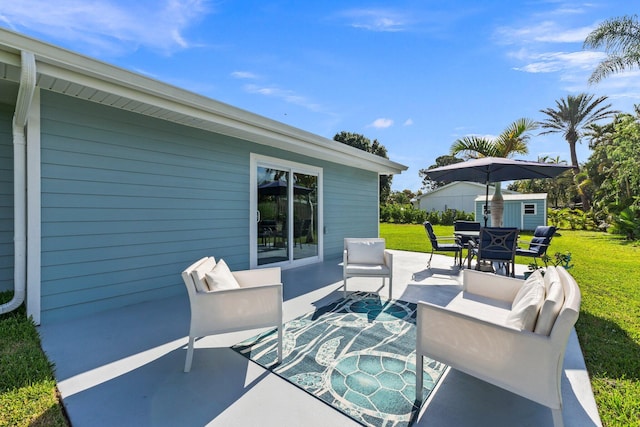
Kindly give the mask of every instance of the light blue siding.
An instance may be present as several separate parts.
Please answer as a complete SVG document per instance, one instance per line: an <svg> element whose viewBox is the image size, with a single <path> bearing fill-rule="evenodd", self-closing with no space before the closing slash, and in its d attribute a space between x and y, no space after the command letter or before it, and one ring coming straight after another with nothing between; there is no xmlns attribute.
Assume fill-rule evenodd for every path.
<svg viewBox="0 0 640 427"><path fill-rule="evenodd" d="M13 157L12 118L14 107L0 103L0 291L13 290L14 276L13 278L14 249L13 240L14 236L13 187Z"/></svg>
<svg viewBox="0 0 640 427"><path fill-rule="evenodd" d="M546 221L545 200L541 199L528 199L524 200L504 200L503 223L503 227L516 227L522 230L535 230L536 226L546 225ZM484 223L483 214L483 210L484 200L480 201L476 200L476 216L480 222ZM534 215L524 213L524 204L532 204L536 205L536 211ZM486 225L491 227L491 218L490 214ZM491 200L489 204L491 207Z"/></svg>
<svg viewBox="0 0 640 427"><path fill-rule="evenodd" d="M226 260L232 269L248 268L249 262L249 180L250 152L321 167L324 175L325 258L340 257L343 237L355 235L375 236L377 232L377 174L330 163L228 137L153 119L43 91L42 99L42 321L73 317L105 309L185 293L180 274L186 266L203 256L212 255Z"/></svg>

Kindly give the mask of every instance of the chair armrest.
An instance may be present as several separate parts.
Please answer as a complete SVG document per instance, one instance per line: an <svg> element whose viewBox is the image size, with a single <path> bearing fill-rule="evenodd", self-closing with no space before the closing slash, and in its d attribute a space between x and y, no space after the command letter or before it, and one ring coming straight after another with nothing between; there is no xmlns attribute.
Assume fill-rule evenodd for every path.
<svg viewBox="0 0 640 427"><path fill-rule="evenodd" d="M268 284L277 284L281 283L281 269L278 267L248 270L233 271L232 274L242 288L260 286Z"/></svg>
<svg viewBox="0 0 640 427"><path fill-rule="evenodd" d="M523 280L494 274L467 269L463 271L463 291L489 298L511 303L524 282Z"/></svg>
<svg viewBox="0 0 640 427"><path fill-rule="evenodd" d="M384 252L384 261L386 266L390 268L392 268L393 262L393 254L390 252L386 250Z"/></svg>

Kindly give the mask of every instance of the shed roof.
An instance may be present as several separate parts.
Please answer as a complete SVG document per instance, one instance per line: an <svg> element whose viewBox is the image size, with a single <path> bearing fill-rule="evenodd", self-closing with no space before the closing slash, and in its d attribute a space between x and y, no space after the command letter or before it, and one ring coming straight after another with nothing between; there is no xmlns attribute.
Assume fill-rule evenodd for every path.
<svg viewBox="0 0 640 427"><path fill-rule="evenodd" d="M32 52L36 58L37 86L42 89L164 120L298 153L324 160L384 174L397 174L407 169L406 166L341 143L232 106L89 57L0 28L0 89L4 89L7 81L16 82L20 80L20 56L22 51Z"/></svg>
<svg viewBox="0 0 640 427"><path fill-rule="evenodd" d="M521 200L519 201L534 200L545 200L547 197L547 193L526 193L522 194L503 194L503 201L516 201ZM485 202L485 196L478 196L474 201L480 201Z"/></svg>

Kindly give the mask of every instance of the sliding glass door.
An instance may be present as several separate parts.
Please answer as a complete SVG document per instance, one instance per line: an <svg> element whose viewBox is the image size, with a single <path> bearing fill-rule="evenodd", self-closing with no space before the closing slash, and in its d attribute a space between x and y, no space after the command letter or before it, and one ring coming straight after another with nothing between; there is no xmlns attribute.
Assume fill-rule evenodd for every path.
<svg viewBox="0 0 640 427"><path fill-rule="evenodd" d="M253 163L254 171L253 189L255 204L254 230L252 230L253 242L252 266L279 265L285 266L317 261L320 257L321 236L318 231L322 220L320 210L321 171L307 166L289 163L272 159L257 157Z"/></svg>

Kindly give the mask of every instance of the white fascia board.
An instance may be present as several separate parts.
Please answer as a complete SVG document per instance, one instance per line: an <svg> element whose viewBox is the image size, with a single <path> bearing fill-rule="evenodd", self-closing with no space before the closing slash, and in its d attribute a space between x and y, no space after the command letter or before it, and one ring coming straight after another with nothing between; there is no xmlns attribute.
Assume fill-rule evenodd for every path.
<svg viewBox="0 0 640 427"><path fill-rule="evenodd" d="M194 124L192 126L246 139L253 142L298 153L316 158L384 174L397 174L407 169L406 166L355 148L258 115L123 69L4 29L0 29L0 39L9 55L24 50L34 53L36 57L38 73L109 93L197 119L213 126L207 127Z"/></svg>

